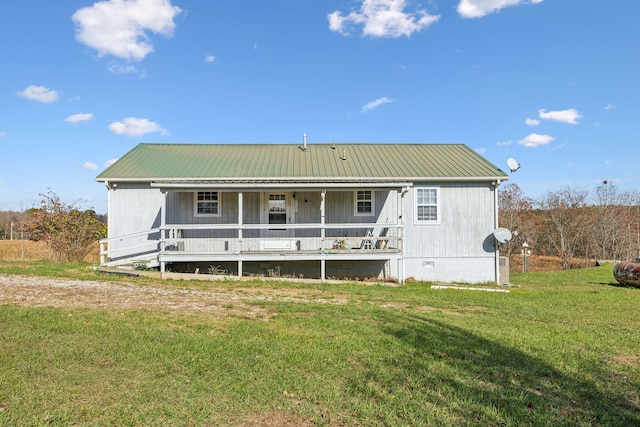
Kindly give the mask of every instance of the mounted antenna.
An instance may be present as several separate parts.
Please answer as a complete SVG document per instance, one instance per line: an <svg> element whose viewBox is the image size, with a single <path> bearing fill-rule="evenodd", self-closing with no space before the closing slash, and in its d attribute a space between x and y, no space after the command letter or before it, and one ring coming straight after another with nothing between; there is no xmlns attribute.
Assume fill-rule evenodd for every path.
<svg viewBox="0 0 640 427"><path fill-rule="evenodd" d="M513 158L509 158L507 161L507 165L512 173L516 171L520 168L521 165Z"/></svg>
<svg viewBox="0 0 640 427"><path fill-rule="evenodd" d="M337 148L337 146L334 140L331 145L331 149L334 150L338 149Z"/></svg>

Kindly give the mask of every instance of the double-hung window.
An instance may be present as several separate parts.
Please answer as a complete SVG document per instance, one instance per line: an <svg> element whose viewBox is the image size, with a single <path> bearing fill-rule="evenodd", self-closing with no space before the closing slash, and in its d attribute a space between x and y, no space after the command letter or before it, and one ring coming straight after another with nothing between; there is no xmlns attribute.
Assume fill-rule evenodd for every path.
<svg viewBox="0 0 640 427"><path fill-rule="evenodd" d="M268 220L269 224L287 224L287 199L286 194L273 193L268 195Z"/></svg>
<svg viewBox="0 0 640 427"><path fill-rule="evenodd" d="M415 190L415 222L419 224L440 223L440 214L439 210L440 196L439 188L435 187L417 187Z"/></svg>
<svg viewBox="0 0 640 427"><path fill-rule="evenodd" d="M195 193L194 199L195 203L194 209L195 216L210 216L217 217L221 216L221 194L216 191L203 191Z"/></svg>
<svg viewBox="0 0 640 427"><path fill-rule="evenodd" d="M359 190L354 192L354 199L355 203L354 208L354 216L370 216L374 215L374 202L375 204L374 192L370 190Z"/></svg>

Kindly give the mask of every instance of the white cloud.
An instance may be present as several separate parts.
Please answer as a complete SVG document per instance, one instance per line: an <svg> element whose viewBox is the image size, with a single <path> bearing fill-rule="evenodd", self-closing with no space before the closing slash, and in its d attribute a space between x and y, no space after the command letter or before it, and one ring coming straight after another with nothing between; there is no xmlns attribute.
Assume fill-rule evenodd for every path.
<svg viewBox="0 0 640 427"><path fill-rule="evenodd" d="M525 120L525 124L528 126L537 126L540 124L540 120L528 118Z"/></svg>
<svg viewBox="0 0 640 427"><path fill-rule="evenodd" d="M96 170L98 167L95 163L89 162L88 161L83 164L83 169L90 170Z"/></svg>
<svg viewBox="0 0 640 427"><path fill-rule="evenodd" d="M570 109L558 111L546 111L544 108L539 111L539 118L549 120L571 124L578 124L577 120L583 116L575 109Z"/></svg>
<svg viewBox="0 0 640 427"><path fill-rule="evenodd" d="M497 142L496 145L499 146L510 146L512 144L512 140L507 140L509 141Z"/></svg>
<svg viewBox="0 0 640 427"><path fill-rule="evenodd" d="M119 122L114 122L109 125L109 130L117 134L135 137L136 136L142 136L149 133L155 133L166 134L167 130L162 127L158 124L145 119L141 119L133 117L128 117Z"/></svg>
<svg viewBox="0 0 640 427"><path fill-rule="evenodd" d="M535 4L540 3L544 0L460 0L457 10L460 15L465 18L478 18L483 17L489 14L498 12L503 8L525 4Z"/></svg>
<svg viewBox="0 0 640 427"><path fill-rule="evenodd" d="M214 55L206 54L204 57L205 62L208 63L213 63L215 61L216 57Z"/></svg>
<svg viewBox="0 0 640 427"><path fill-rule="evenodd" d="M6 132L2 131L0 131L0 138L4 137L6 136Z"/></svg>
<svg viewBox="0 0 640 427"><path fill-rule="evenodd" d="M526 147L537 147L543 145L549 144L551 142L556 138L548 135L532 133L517 143Z"/></svg>
<svg viewBox="0 0 640 427"><path fill-rule="evenodd" d="M54 90L49 89L43 86L30 85L27 88L20 92L18 92L18 95L25 98L43 103L51 103L57 101L59 96L58 92Z"/></svg>
<svg viewBox="0 0 640 427"><path fill-rule="evenodd" d="M106 162L105 162L104 166L107 167L108 167L115 163L118 159L111 159Z"/></svg>
<svg viewBox="0 0 640 427"><path fill-rule="evenodd" d="M108 64L108 69L111 73L119 75L122 74L131 74L139 72L138 68L130 64L121 64L113 61Z"/></svg>
<svg viewBox="0 0 640 427"><path fill-rule="evenodd" d="M87 122L93 119L93 114L89 113L79 113L68 116L64 121L67 122L76 124L78 123Z"/></svg>
<svg viewBox="0 0 640 427"><path fill-rule="evenodd" d="M387 97L382 97L368 103L363 106L361 110L362 113L365 113L380 106L384 104L389 103L395 102L396 101Z"/></svg>
<svg viewBox="0 0 640 427"><path fill-rule="evenodd" d="M440 15L430 15L424 10L417 10L413 13L408 13L404 11L406 4L405 0L363 0L360 9L344 15L339 11L335 11L328 15L329 25L330 30L345 35L349 34L348 27L362 25L362 34L366 36L397 38L403 36L409 37L412 33L419 31L435 23L440 19Z"/></svg>
<svg viewBox="0 0 640 427"><path fill-rule="evenodd" d="M476 153L477 151L477 153L482 155L486 153L486 148L478 148L474 150Z"/></svg>
<svg viewBox="0 0 640 427"><path fill-rule="evenodd" d="M183 11L179 8L172 5L170 0L107 0L95 2L92 6L79 9L73 14L72 19L76 26L76 40L98 51L100 56L110 55L127 60L139 61L154 50L149 37L148 33L159 34L168 37L172 35L175 28L174 18Z"/></svg>
<svg viewBox="0 0 640 427"><path fill-rule="evenodd" d="M610 103L608 104L603 108L606 110L611 110L616 108L616 105Z"/></svg>

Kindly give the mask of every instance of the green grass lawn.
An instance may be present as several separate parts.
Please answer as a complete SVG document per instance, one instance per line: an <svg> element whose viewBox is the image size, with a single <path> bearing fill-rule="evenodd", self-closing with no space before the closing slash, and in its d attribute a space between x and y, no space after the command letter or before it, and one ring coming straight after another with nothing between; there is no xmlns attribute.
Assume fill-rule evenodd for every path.
<svg viewBox="0 0 640 427"><path fill-rule="evenodd" d="M512 274L510 294L462 290L431 290L429 283L412 283L401 287L355 284L310 284L271 282L173 282L173 287L205 289L257 287L265 294L286 288L337 294L348 302L341 304L256 301L252 303L274 314L266 320L212 316L206 313L150 310L0 306L0 426L72 425L95 426L325 425L330 426L636 426L640 425L640 289L617 286L610 266L552 273ZM97 280L113 280L78 265L0 263L0 274L45 274ZM127 279L145 286L154 282L149 278Z"/></svg>

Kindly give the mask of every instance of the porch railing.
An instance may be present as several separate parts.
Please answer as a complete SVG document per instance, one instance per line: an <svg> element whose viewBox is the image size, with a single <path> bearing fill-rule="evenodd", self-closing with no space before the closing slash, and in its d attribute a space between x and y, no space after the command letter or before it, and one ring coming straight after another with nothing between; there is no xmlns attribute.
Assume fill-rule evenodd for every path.
<svg viewBox="0 0 640 427"><path fill-rule="evenodd" d="M342 224L284 224L275 226L263 224L171 224L143 232L101 240L101 264L113 263L125 258L142 259L152 254L184 257L186 261L189 255L222 255L227 256L256 253L280 253L289 252L301 255L327 254L368 253L402 253L402 226L398 224L354 223Z"/></svg>
<svg viewBox="0 0 640 427"><path fill-rule="evenodd" d="M100 239L100 261L101 265L105 265L109 263L128 263L138 261L148 261L156 257L160 249L160 237L161 233L159 228L154 228L144 231L110 238Z"/></svg>
<svg viewBox="0 0 640 427"><path fill-rule="evenodd" d="M235 224L213 225L167 225L161 228L165 235L161 240L161 251L174 251L220 253L240 253L258 251L293 251L322 252L338 250L400 250L401 226L394 224L360 224L326 224L322 226L315 224L284 224L280 225L250 224L239 225ZM203 233L211 233L210 237L198 237Z"/></svg>

